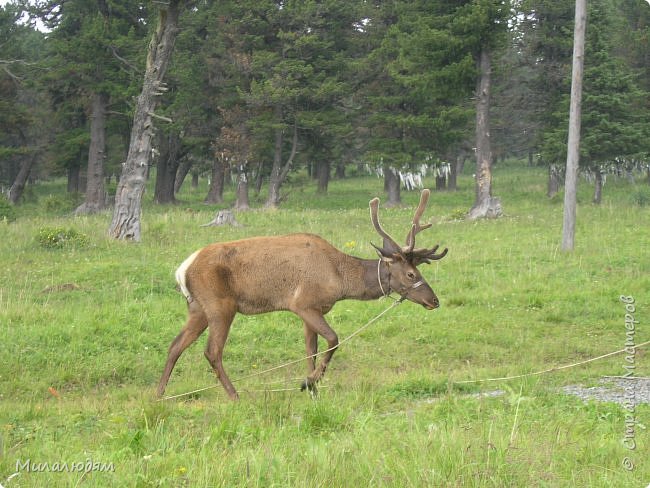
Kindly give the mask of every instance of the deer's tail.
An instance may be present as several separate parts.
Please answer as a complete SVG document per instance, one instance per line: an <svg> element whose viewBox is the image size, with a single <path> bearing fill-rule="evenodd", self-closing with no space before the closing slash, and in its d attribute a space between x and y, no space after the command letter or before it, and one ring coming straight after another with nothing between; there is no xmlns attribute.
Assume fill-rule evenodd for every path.
<svg viewBox="0 0 650 488"><path fill-rule="evenodd" d="M192 300L191 294L187 286L187 278L186 280L187 271L190 266L194 261L199 252L200 251L196 251L187 258L177 269L175 273L175 277L178 284L180 288L181 293L185 296L188 302L191 302Z"/></svg>

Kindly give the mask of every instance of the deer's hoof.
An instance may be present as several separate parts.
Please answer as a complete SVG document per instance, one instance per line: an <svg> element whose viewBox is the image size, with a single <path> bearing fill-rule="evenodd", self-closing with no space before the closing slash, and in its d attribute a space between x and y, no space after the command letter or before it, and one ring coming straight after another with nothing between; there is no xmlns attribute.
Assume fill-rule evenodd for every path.
<svg viewBox="0 0 650 488"><path fill-rule="evenodd" d="M303 391L307 390L310 394L313 399L317 396L317 390L316 385L314 382L307 378L302 382L300 390Z"/></svg>

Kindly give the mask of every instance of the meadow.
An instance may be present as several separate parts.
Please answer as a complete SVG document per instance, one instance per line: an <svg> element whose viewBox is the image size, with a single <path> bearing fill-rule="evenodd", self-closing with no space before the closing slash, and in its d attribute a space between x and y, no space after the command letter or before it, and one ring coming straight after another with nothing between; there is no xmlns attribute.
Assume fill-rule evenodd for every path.
<svg viewBox="0 0 650 488"><path fill-rule="evenodd" d="M460 382L533 372L580 361L623 348L626 340L624 295L635 297L636 344L650 340L650 187L608 178L601 206L591 205L591 187L581 180L575 252L561 253L562 198L546 198L544 169L499 164L494 175L494 194L502 198L505 216L497 220L472 222L460 218L473 202L472 174L462 175L457 192L433 192L424 220L435 223L418 237L420 245L440 243L450 254L421 270L441 300L441 307L433 312L406 301L336 351L316 399L296 390L307 369L305 363L235 382L242 400L230 403L203 356L204 335L180 357L166 391L170 396L209 386L215 387L173 400L157 401L154 394L170 343L185 321L186 304L175 288L173 271L191 252L211 242L303 231L319 234L341 250L364 258L375 255L370 243L380 241L369 220L368 200L382 194L382 181L368 176L332 181L328 195L319 195L306 177L293 177L286 202L276 211L256 209L235 215L244 227L199 227L211 220L218 208L201 204L207 188L183 188L178 206L156 206L145 199L142 243L115 242L106 236L111 213L71 218L60 180L37 185L13 222L0 222L0 484L4 487L160 487L202 486L415 487L646 487L650 481L650 405L637 405L632 434L622 405L586 401L561 393L563 384L596 385L603 375L624 375L624 354L544 375L492 382ZM304 356L302 323L288 312L236 318L224 354L224 366L233 380ZM348 336L392 303L340 301L327 317L341 339ZM380 209L381 224L394 236L405 236L419 193L403 193L404 208ZM78 232L63 246L48 246L45 236L53 226ZM634 354L635 376L650 376L648 348ZM634 450L622 443L626 435L634 437ZM233 188L227 188L226 201L234 201Z"/></svg>

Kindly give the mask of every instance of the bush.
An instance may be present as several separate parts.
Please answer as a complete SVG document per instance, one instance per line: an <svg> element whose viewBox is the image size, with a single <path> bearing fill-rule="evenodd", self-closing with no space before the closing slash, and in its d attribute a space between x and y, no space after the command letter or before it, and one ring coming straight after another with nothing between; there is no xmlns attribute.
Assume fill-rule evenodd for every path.
<svg viewBox="0 0 650 488"><path fill-rule="evenodd" d="M67 247L84 247L88 244L89 240L87 235L77 231L73 228L53 227L46 227L38 230L36 240L41 247L53 249Z"/></svg>
<svg viewBox="0 0 650 488"><path fill-rule="evenodd" d="M467 214L467 210L461 209L456 209L451 213L450 218L451 220L456 221L461 221L465 219Z"/></svg>
<svg viewBox="0 0 650 488"><path fill-rule="evenodd" d="M637 189L631 196L632 202L640 207L644 207L650 205L650 189Z"/></svg>
<svg viewBox="0 0 650 488"><path fill-rule="evenodd" d="M15 209L13 207L5 197L0 196L0 221L4 221L11 222L15 221L16 219Z"/></svg>
<svg viewBox="0 0 650 488"><path fill-rule="evenodd" d="M78 206L83 202L83 195L79 193L66 193L68 194L55 195L51 195L44 199L43 205L47 213L58 214L63 214L72 212Z"/></svg>

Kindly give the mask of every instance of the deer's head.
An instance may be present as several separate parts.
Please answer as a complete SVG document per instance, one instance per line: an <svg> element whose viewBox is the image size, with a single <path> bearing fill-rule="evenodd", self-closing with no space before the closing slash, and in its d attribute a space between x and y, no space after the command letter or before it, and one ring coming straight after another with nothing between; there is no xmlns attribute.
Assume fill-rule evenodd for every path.
<svg viewBox="0 0 650 488"><path fill-rule="evenodd" d="M423 248L415 248L415 239L417 234L423 230L429 228L431 224L420 224L420 219L426 207L430 193L428 189L422 191L420 201L414 215L411 228L407 236L405 246L400 246L381 226L378 219L379 198L375 198L370 201L371 219L376 230L383 239L382 247L374 246L380 258L379 266L384 265L388 272L388 282L389 290L397 292L404 298L421 305L430 310L439 307L439 301L436 295L417 268L421 264L441 259L447 254L448 248L437 254L438 244L431 249Z"/></svg>

